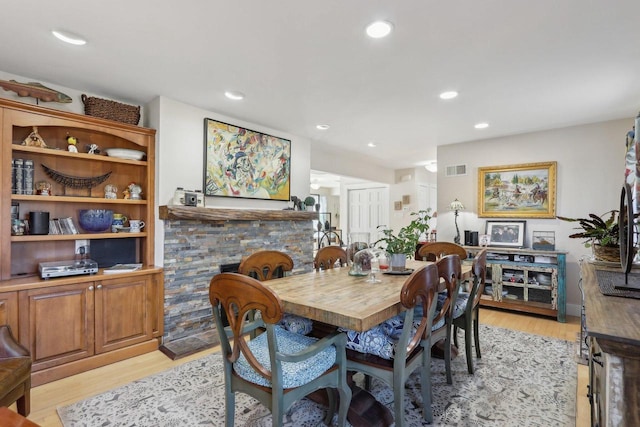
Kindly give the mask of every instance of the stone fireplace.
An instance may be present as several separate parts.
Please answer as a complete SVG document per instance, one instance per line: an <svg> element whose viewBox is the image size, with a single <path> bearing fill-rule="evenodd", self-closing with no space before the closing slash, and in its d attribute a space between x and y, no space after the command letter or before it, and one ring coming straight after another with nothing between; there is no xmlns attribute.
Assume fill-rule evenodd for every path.
<svg viewBox="0 0 640 427"><path fill-rule="evenodd" d="M173 359L178 358L217 344L218 338L208 297L208 285L213 276L220 273L221 265L238 264L243 257L257 251L266 249L283 251L290 255L294 262L293 274L311 271L313 267L313 237L312 220L317 218L317 212L282 210L258 210L203 208L179 206L161 206L159 218L164 220L164 328L162 351Z"/></svg>

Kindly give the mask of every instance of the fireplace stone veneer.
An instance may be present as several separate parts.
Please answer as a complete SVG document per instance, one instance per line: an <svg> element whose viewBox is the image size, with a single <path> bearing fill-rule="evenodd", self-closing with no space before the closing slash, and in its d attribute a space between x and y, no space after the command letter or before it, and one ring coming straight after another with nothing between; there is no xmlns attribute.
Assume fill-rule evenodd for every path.
<svg viewBox="0 0 640 427"><path fill-rule="evenodd" d="M160 217L164 221L164 331L162 351L174 359L217 344L218 340L208 296L208 288L211 278L220 272L220 265L238 263L243 257L260 250L277 250L285 252L291 256L294 262L293 275L313 270L313 237L312 220L318 218L315 212L260 210L243 210L170 206L160 206Z"/></svg>

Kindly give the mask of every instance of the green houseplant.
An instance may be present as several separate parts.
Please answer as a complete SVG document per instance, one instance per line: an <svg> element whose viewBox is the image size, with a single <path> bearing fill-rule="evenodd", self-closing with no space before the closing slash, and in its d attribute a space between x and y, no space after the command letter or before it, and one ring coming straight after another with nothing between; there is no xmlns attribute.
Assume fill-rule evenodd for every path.
<svg viewBox="0 0 640 427"><path fill-rule="evenodd" d="M307 196L304 200L304 204L305 204L307 210L313 210L313 206L314 206L316 202L315 200L316 199L311 196Z"/></svg>
<svg viewBox="0 0 640 427"><path fill-rule="evenodd" d="M404 270L405 266L406 258L413 256L416 250L416 247L422 235L426 235L429 229L429 221L431 217L429 214L430 209L422 210L409 214L415 218L406 226L402 227L396 235L392 229L382 226L378 226L384 236L377 240L373 245L386 244L378 247L385 250L390 256L390 265L392 270Z"/></svg>
<svg viewBox="0 0 640 427"><path fill-rule="evenodd" d="M606 261L619 262L619 241L618 210L611 210L601 215L589 214L587 218L573 218L557 216L558 219L570 222L577 222L580 226L575 228L583 231L569 235L568 238L580 238L585 239L584 246L588 248L592 246L594 255L597 258Z"/></svg>

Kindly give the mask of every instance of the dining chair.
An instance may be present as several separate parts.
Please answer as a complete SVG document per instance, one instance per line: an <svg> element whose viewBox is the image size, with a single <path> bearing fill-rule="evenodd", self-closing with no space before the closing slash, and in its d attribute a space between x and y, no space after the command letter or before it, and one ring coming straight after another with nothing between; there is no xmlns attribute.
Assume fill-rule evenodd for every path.
<svg viewBox="0 0 640 427"><path fill-rule="evenodd" d="M319 249L314 258L313 265L316 270L325 269L332 269L337 264L341 267L347 265L347 254L345 250L339 246L326 246Z"/></svg>
<svg viewBox="0 0 640 427"><path fill-rule="evenodd" d="M284 413L295 402L319 389L337 389L339 397L338 426L345 425L352 392L347 383L347 367L345 349L346 336L341 333L335 333L320 340L287 331L278 324L283 314L283 303L275 292L254 278L236 273L222 273L214 276L210 282L209 295L223 355L225 383L225 426L230 427L234 426L235 393L240 392L248 394L259 401L272 412L272 426L282 426ZM336 404L335 391L329 390L329 408L324 422L329 424L335 412ZM267 331L248 341L245 336L259 328L263 328ZM254 320L249 320L249 312L259 310L263 316ZM221 309L225 311L229 322L227 327L223 326Z"/></svg>
<svg viewBox="0 0 640 427"><path fill-rule="evenodd" d="M423 261L435 261L444 255L457 254L460 258L460 260L464 260L468 258L467 252L464 247L455 243L442 241L443 242L427 242L418 248L416 260Z"/></svg>
<svg viewBox="0 0 640 427"><path fill-rule="evenodd" d="M436 264L429 264L415 270L407 279L400 292L400 300L406 311L388 320L365 332L350 330L338 329L347 333L347 367L349 371L362 372L367 379L371 376L378 378L392 387L394 395L394 411L395 425L401 427L405 425L404 412L404 404L405 384L408 378L416 369L420 369L423 410L423 418L431 424L433 417L431 405L432 400L431 381L431 336L432 320L436 305L436 292L439 282ZM424 315L415 316L417 306ZM364 387L369 388L369 380Z"/></svg>
<svg viewBox="0 0 640 427"><path fill-rule="evenodd" d="M284 277L289 272L293 270L294 263L291 257L287 254L283 252L274 250L262 250L254 253L242 259L238 269L238 273L249 276L261 281L267 281L272 279ZM287 330L305 335L309 334L312 330L313 324L311 320L303 317L285 313L281 321L281 323Z"/></svg>
<svg viewBox="0 0 640 427"><path fill-rule="evenodd" d="M481 358L479 339L479 305L481 297L484 291L486 275L486 256L487 252L486 248L478 252L474 258L472 267L473 279L473 284L469 293L459 293L457 297L459 306L463 308L462 312L457 316L453 316L453 335L454 345L458 347L457 331L462 328L465 332L465 350L467 361L468 373L473 374L474 370L471 346L472 336L472 331L474 340L477 359Z"/></svg>
<svg viewBox="0 0 640 427"><path fill-rule="evenodd" d="M461 274L461 264L459 255L454 254L443 257L437 261L436 265L439 277L445 282L445 290L438 293L437 298L436 314L433 320L431 343L432 346L436 345L439 341L443 341L443 347L447 385L452 383L451 358L452 331L453 317L460 314L464 309L457 304L457 299L459 292Z"/></svg>
<svg viewBox="0 0 640 427"><path fill-rule="evenodd" d="M274 250L262 250L254 253L242 259L238 269L239 274L247 275L261 281L270 280L274 278L284 277L286 273L292 271L294 264L292 258L287 254L283 252Z"/></svg>

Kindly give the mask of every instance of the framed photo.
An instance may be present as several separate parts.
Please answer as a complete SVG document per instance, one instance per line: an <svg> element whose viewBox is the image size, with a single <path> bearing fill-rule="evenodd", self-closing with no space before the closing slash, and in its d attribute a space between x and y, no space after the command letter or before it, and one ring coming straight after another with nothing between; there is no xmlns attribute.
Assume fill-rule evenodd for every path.
<svg viewBox="0 0 640 427"><path fill-rule="evenodd" d="M515 218L556 218L556 176L557 162L534 163L503 166L482 167L478 169L478 217Z"/></svg>
<svg viewBox="0 0 640 427"><path fill-rule="evenodd" d="M489 246L491 242L489 234L483 234L479 236L479 246L484 247L485 247Z"/></svg>
<svg viewBox="0 0 640 427"><path fill-rule="evenodd" d="M204 195L215 196L290 201L291 141L211 119L205 118L204 123L205 148L204 159Z"/></svg>
<svg viewBox="0 0 640 427"><path fill-rule="evenodd" d="M485 234L489 236L490 246L497 246L519 248L524 247L526 221L494 221L488 220L486 223L486 229Z"/></svg>

